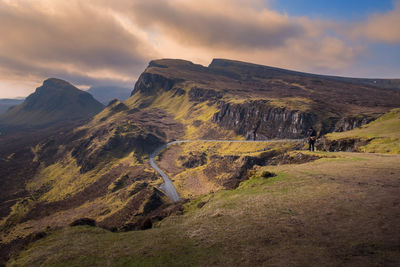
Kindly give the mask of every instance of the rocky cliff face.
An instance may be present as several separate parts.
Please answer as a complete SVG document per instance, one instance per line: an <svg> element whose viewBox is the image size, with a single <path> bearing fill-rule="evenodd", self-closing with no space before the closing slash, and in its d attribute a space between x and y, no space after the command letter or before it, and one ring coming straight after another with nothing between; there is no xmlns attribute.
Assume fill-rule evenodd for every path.
<svg viewBox="0 0 400 267"><path fill-rule="evenodd" d="M333 152L361 152L360 147L367 145L371 140L372 139L354 138L345 138L337 140L330 140L324 137L318 142L317 142L316 146L318 150Z"/></svg>
<svg viewBox="0 0 400 267"><path fill-rule="evenodd" d="M352 130L352 129L360 127L367 124L375 119L374 117L368 116L362 116L360 117L345 117L340 119L335 125L334 132L342 132Z"/></svg>
<svg viewBox="0 0 400 267"><path fill-rule="evenodd" d="M310 112L305 112L288 108L272 106L268 100L255 100L237 104L226 103L223 99L227 95L221 90L208 88L206 87L194 86L188 91L189 101L195 103L201 102L218 103L220 111L215 114L211 121L226 129L232 130L248 139L258 140L270 138L303 138L309 128L320 124L319 131L321 135L326 133L348 131L368 123L374 119L372 116L332 117L326 126L321 120L316 113ZM181 95L187 93L181 89L179 83L185 81L184 79L172 78L167 75L162 75L158 73L148 72L144 72L139 78L132 93L138 92L144 95L156 95L157 92L164 91L176 90L174 95ZM151 103L143 103L139 108L144 108Z"/></svg>
<svg viewBox="0 0 400 267"><path fill-rule="evenodd" d="M227 129L232 129L243 136L247 139L259 140L269 138L303 138L307 130L317 122L317 117L315 114L275 107L270 105L267 100L258 100L256 101L251 101L241 104L232 104L226 103L222 104L219 112L214 115L212 121Z"/></svg>
<svg viewBox="0 0 400 267"><path fill-rule="evenodd" d="M223 97L223 93L222 92L218 92L214 90L210 89L205 89L196 87L192 87L189 92L189 97L190 101L198 102L209 101L217 101L217 100L222 98Z"/></svg>
<svg viewBox="0 0 400 267"><path fill-rule="evenodd" d="M235 130L239 134L243 135L246 139L259 140L269 138L303 138L310 127L316 128L316 124L321 123L320 118L314 113L288 109L288 108L275 107L269 104L267 100L258 100L256 101L251 101L241 104L235 104L223 103L219 112L214 115L212 121L227 129ZM332 132L342 132L351 130L362 126L376 119L371 116L352 117L331 118L330 122L334 123L330 125L326 125L322 124L322 128L318 129L320 135Z"/></svg>
<svg viewBox="0 0 400 267"><path fill-rule="evenodd" d="M131 95L135 94L136 92L140 92L143 94L147 95L151 95L155 93L160 90L167 91L171 90L176 83L184 80L180 79L170 79L166 77L159 74L147 72L143 72L140 76L137 82L136 83Z"/></svg>
<svg viewBox="0 0 400 267"><path fill-rule="evenodd" d="M214 60L210 66L205 67L181 60L164 59L151 62L136 84L134 92L138 92L146 96L152 95L157 96L160 92L176 90L174 96L187 94L194 110L198 102L206 102L211 105L218 104L220 111L215 114L211 121L226 129L233 130L249 139L278 138L296 138L303 137L306 131L310 126L314 126L322 134L337 131L347 131L368 123L376 116L380 115L397 106L400 98L400 92L372 86L363 80L310 74L241 62L221 59ZM268 99L279 99L297 102L280 108L268 103ZM151 105L151 100L144 100L137 108L142 109ZM185 87L190 84L190 90L182 90L181 82L185 82ZM257 101L237 102L238 99L257 99ZM307 106L307 112L302 108L298 106L303 104Z"/></svg>

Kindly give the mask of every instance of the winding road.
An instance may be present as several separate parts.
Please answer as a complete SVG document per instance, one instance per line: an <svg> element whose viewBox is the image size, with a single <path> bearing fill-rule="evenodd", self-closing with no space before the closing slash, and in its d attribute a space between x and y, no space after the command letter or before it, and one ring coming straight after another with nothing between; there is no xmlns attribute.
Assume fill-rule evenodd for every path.
<svg viewBox="0 0 400 267"><path fill-rule="evenodd" d="M160 187L170 198L172 202L176 202L180 200L180 198L173 184L167 175L159 168L155 162L155 157L164 149L171 145L182 143L195 142L232 142L236 143L241 142L251 142L255 143L256 142L260 143L277 142L281 142L300 141L304 139L292 139L270 140L205 140L199 139L197 140L179 140L170 142L158 148L152 153L150 155L150 159L149 159L151 167L158 172L161 176L164 182Z"/></svg>

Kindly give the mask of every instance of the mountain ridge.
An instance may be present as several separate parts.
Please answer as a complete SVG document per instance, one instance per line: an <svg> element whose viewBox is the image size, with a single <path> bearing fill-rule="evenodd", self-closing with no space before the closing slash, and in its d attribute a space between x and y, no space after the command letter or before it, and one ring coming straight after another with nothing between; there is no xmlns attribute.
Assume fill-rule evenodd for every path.
<svg viewBox="0 0 400 267"><path fill-rule="evenodd" d="M302 73L254 64L228 60L216 59L207 67L183 60L168 59L152 60L136 83L132 95L139 94L136 98L136 103L143 102L144 98L161 94L168 94L171 100L187 94L189 102L198 103L208 103L220 112L212 121L229 130L233 130L247 138L297 138L303 136L308 128L312 126L317 128L323 134L334 131L352 130L350 128L360 126L397 107L400 102L400 91L373 86L359 79L348 81L352 78L343 78ZM272 131L265 131L270 127L269 122L276 116L290 117L294 115L293 123L283 126L281 118ZM244 118L258 118L250 123L254 126L246 125ZM280 127L284 127L283 132L276 131ZM304 121L300 118L310 118Z"/></svg>
<svg viewBox="0 0 400 267"><path fill-rule="evenodd" d="M51 228L63 227L88 217L98 226L114 232L147 229L167 216L184 213L183 203L172 203L160 188L163 181L150 166L149 157L155 149L175 140L197 140L202 139L225 140L255 140L295 138L303 138L309 127L314 126L321 134L351 130L371 121L400 104L400 92L393 90L329 79L295 75L270 70L257 66L229 62L227 67L207 67L182 60L163 59L151 61L137 81L131 97L124 101L114 100L105 108L90 119L74 128L60 129L40 140L34 140L23 145L16 139L12 141L21 145L17 150L8 137L0 138L0 144L7 143L7 149L0 150L0 237L10 248L18 236L29 242L29 235ZM296 151L304 149L302 142L285 142L268 145L260 145L255 142L246 142L210 144L199 141L170 147L155 158L157 164L171 179L181 197L188 197L189 205L197 209L208 208L207 200L195 196L200 195L211 199L214 194L236 194L234 190L245 183L253 187L253 174L263 166L302 163L324 157L324 153L311 153ZM259 181L267 185L272 174L261 172ZM217 219L221 217L214 210L214 215L208 217ZM279 179L286 179L283 173Z"/></svg>
<svg viewBox="0 0 400 267"><path fill-rule="evenodd" d="M273 71L289 74L319 78L326 78L353 83L363 84L373 86L380 88L400 90L400 78L368 78L348 77L332 75L322 74L317 74L287 69L275 67L252 63L235 60L226 59L220 58L214 58L207 68L226 67L230 65L241 65L253 67L267 69Z"/></svg>
<svg viewBox="0 0 400 267"><path fill-rule="evenodd" d="M5 113L0 115L0 123L4 128L11 127L23 128L30 127L47 127L53 124L70 121L74 121L86 119L94 115L103 109L103 105L93 98L90 94L80 90L71 84L63 80L54 78L50 78L45 80L41 86L37 88L35 92L28 96L22 104L13 107Z"/></svg>

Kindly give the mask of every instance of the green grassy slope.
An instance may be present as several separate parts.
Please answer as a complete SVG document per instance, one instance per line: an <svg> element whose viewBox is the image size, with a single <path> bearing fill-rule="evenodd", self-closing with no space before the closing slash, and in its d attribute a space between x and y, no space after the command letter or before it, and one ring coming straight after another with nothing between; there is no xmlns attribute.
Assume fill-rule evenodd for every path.
<svg viewBox="0 0 400 267"><path fill-rule="evenodd" d="M48 236L36 242L10 262L10 266L80 266L84 265L99 266L183 266L225 265L320 266L340 266L392 265L400 260L400 254L398 250L399 222L399 204L400 198L396 189L399 185L400 168L396 164L400 161L400 156L382 156L374 154L324 153L325 158L311 163L296 165L284 165L260 169L254 177L234 190L222 191L202 196L187 204L184 216L171 216L152 229L140 232L112 233L100 229L87 227L66 228L52 232ZM266 170L274 172L279 176L267 179L260 176Z"/></svg>
<svg viewBox="0 0 400 267"><path fill-rule="evenodd" d="M0 238L5 244L20 237L25 237L32 233L42 231L48 227L64 226L79 218L89 217L103 223L105 227L119 229L130 223L136 223L140 216L150 212L146 205L150 206L155 203L151 209L155 209L164 203L168 203L169 199L157 189L163 181L147 163L148 154L174 136L178 137L183 135L182 127L162 111L127 113L119 112L122 103L117 101L100 113L89 123L51 138L31 148L33 163L40 163L32 176L26 178L24 186L18 188L26 194L17 198L8 215L0 219ZM0 160L13 161L12 155L5 159ZM153 132L155 128L153 125L157 125L157 132ZM7 184L1 190L7 190Z"/></svg>
<svg viewBox="0 0 400 267"><path fill-rule="evenodd" d="M271 106L306 112L313 111L321 121L329 123L343 115L380 114L397 105L400 94L395 92L384 94L377 88L319 77L295 76L267 71L264 67L230 62L225 70L218 66L204 67L184 61L161 60L151 63L139 80L135 93L124 103L116 101L94 117L88 124L31 148L35 163L40 162L37 172L25 183L25 195L19 197L10 214L0 221L0 239L5 243L49 228L50 235L36 243L11 263L19 265L174 265L259 265L266 262L275 265L310 265L313 258L317 264L329 263L333 265L375 263L390 263L400 256L393 251L397 245L393 240L398 222L393 216L398 210L398 182L394 177L400 173L394 166L399 162L399 156L386 155L336 154L317 154L328 157L312 163L253 169L254 177L234 190L220 190L226 188L219 183L235 176L230 173L242 159L229 161L230 156L258 156L264 148L251 144L223 144L215 147L193 143L180 146L183 157L202 149L208 153L207 160L210 164L213 157L228 157L217 164L182 170L183 162L171 155L163 158L175 161L178 172L160 165L174 180L183 197L196 197L186 205L186 213L182 216L172 216L150 230L141 232L112 233L96 228L66 228L71 221L84 217L94 218L103 227L120 230L132 223L139 225L138 217L150 216L150 210L145 207L153 196L161 196L162 204L169 201L157 188L162 182L147 163L148 155L158 146L174 139L241 139L245 138L230 128L223 128L211 120L221 108L221 103L239 104L254 100L266 100ZM359 136L389 143L386 147L375 151L391 152L398 140L398 110L360 130ZM215 178L208 188L197 188L191 185L210 178ZM274 171L278 176L268 179L262 178L264 171ZM3 161L13 159L11 152ZM198 179L191 184L186 182L192 178ZM358 135L356 130L348 134ZM358 227L368 221L364 228Z"/></svg>
<svg viewBox="0 0 400 267"><path fill-rule="evenodd" d="M360 148L362 152L389 153L400 154L400 109L393 109L393 110L382 116L376 120L360 128L345 132L337 133L332 133L325 136L329 140L336 140L336 141L348 139L355 139L355 138L371 140L368 144Z"/></svg>
<svg viewBox="0 0 400 267"><path fill-rule="evenodd" d="M150 111L156 109L160 109L165 111L169 114L173 116L176 121L182 124L185 134L184 139L202 139L206 138L233 139L243 139L243 137L236 134L231 130L226 130L211 122L212 117L218 110L217 104L213 101L205 101L198 103L194 101L190 101L189 92L190 88L196 86L196 83L192 82L186 82L176 86L186 93L179 95L177 95L175 90L165 91L159 90L159 92L151 95L147 95L141 92L137 92L124 103L132 110L137 109Z"/></svg>
<svg viewBox="0 0 400 267"><path fill-rule="evenodd" d="M181 197L191 199L195 196L217 191L223 189L234 188L243 180L248 178L247 170L252 168L255 163L262 164L278 155L281 156L299 146L298 142L258 142L254 143L228 142L209 142L195 141L197 142L183 143L167 147L169 148L158 156L157 163L172 180L176 189Z"/></svg>

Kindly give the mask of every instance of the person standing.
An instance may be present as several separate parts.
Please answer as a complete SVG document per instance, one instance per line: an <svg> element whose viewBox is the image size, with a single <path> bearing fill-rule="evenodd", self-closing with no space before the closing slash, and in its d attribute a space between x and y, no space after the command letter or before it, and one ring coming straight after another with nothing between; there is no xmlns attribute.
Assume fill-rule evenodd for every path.
<svg viewBox="0 0 400 267"><path fill-rule="evenodd" d="M307 133L308 142L309 146L308 150L311 151L315 151L315 144L317 136L317 134L315 130L314 131L313 127L310 127L310 128Z"/></svg>

